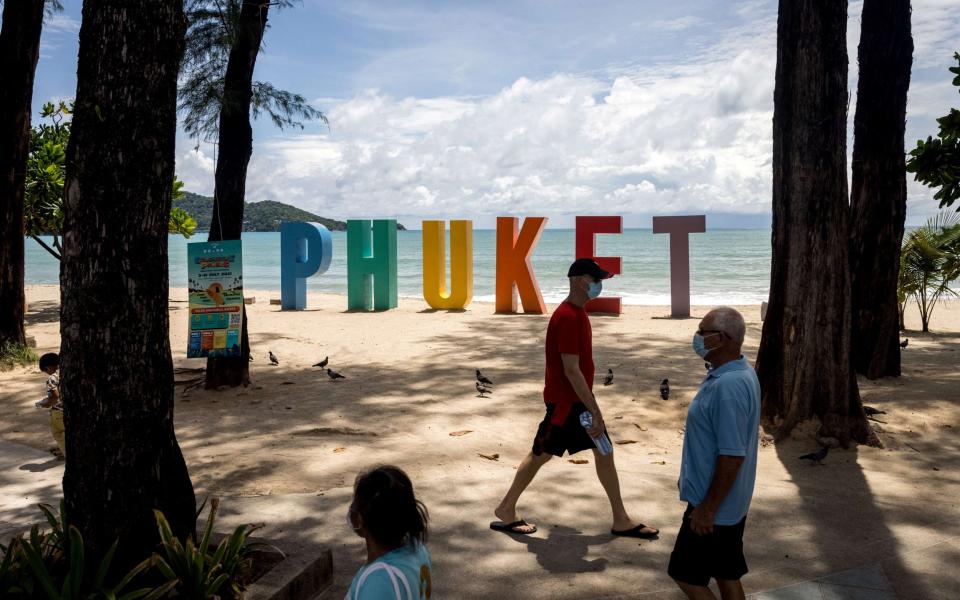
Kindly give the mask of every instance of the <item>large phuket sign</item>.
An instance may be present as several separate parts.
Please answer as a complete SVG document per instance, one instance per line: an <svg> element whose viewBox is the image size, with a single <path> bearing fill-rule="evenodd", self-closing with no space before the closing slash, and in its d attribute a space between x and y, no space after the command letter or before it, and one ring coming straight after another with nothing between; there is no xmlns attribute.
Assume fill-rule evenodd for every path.
<svg viewBox="0 0 960 600"><path fill-rule="evenodd" d="M347 226L348 311L383 311L397 307L397 227L395 219L349 220ZM495 312L515 314L521 304L525 313L545 314L546 308L535 274L532 255L547 222L544 217L511 217L497 217L496 235ZM463 310L470 304L473 294L473 229L470 220L450 221L450 274L448 287L445 221L423 221L423 298L431 308L441 310ZM332 246L330 232L316 223L284 223L281 227L281 302L283 309L303 310L306 306L306 278L315 273L324 273L330 265ZM670 240L671 317L684 318L690 316L689 253L689 234L706 232L705 215L653 217L653 233L669 233ZM622 216L577 216L576 220L575 243L571 259L592 258L604 269L616 275L622 274L622 259L618 256L596 256L596 235L620 235L623 231ZM608 296L589 301L586 307L589 312L620 315L622 308L621 298Z"/></svg>
<svg viewBox="0 0 960 600"><path fill-rule="evenodd" d="M240 239L227 241L194 243L188 244L188 277L189 307L188 358L207 357L241 357L240 340L243 310L242 246Z"/></svg>

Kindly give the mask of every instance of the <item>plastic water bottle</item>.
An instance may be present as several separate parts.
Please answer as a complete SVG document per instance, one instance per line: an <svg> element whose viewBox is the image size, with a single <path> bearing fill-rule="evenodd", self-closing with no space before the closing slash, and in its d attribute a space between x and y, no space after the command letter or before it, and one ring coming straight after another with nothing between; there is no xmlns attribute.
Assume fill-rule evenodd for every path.
<svg viewBox="0 0 960 600"><path fill-rule="evenodd" d="M610 439L605 433L602 433L597 437L592 438L598 450L601 455L607 455L611 453L613 449ZM579 419L582 426L586 429L590 428L593 424L592 414L588 411L585 411L580 414Z"/></svg>

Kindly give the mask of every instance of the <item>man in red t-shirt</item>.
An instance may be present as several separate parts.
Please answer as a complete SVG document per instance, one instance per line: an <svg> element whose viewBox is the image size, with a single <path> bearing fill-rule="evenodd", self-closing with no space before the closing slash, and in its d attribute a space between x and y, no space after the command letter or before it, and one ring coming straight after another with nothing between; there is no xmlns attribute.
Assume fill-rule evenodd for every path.
<svg viewBox="0 0 960 600"><path fill-rule="evenodd" d="M511 487L495 511L499 521L490 524L494 530L518 534L530 534L537 531L536 527L517 516L516 505L519 498L539 470L551 457L593 449L597 475L608 496L613 514L612 534L649 539L657 537L658 530L633 521L626 512L620 493L619 483L612 452L606 455L599 454L592 438L606 433L603 417L592 391L594 372L591 325L584 307L587 302L601 294L602 280L612 276L591 259L579 258L568 269L570 293L554 312L548 326L546 338L546 361L544 395L546 414L537 431L532 450L520 464ZM580 424L580 414L589 411L593 424L588 430Z"/></svg>

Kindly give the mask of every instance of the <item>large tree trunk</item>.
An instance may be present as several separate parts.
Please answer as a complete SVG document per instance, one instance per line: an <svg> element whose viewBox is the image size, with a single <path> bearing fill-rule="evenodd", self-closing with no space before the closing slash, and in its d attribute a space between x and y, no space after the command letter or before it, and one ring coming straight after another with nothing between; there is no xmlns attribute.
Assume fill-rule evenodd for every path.
<svg viewBox="0 0 960 600"><path fill-rule="evenodd" d="M779 9L773 132L773 224L770 298L757 360L757 369L762 388L762 410L765 420L783 438L799 423L816 417L821 421L821 435L835 437L846 447L850 442L877 443L863 413L850 354L851 323L848 248L848 212L845 147L847 87L846 0L780 0Z"/></svg>
<svg viewBox="0 0 960 600"><path fill-rule="evenodd" d="M240 11L237 35L229 56L224 79L224 88L220 111L218 157L215 175L214 202L209 241L241 239L244 211L246 174L252 151L252 128L250 122L253 72L267 22L269 3L263 0L244 0ZM249 348L247 316L244 308L241 336L241 357L208 358L205 385L208 389L226 385L233 387L249 384Z"/></svg>
<svg viewBox="0 0 960 600"><path fill-rule="evenodd" d="M900 253L906 210L906 176L904 151L905 113L912 61L911 10L909 0L865 0L863 5L859 51L859 71L852 166L850 258L851 264L853 362L856 371L871 379L887 376L899 376L901 372L897 291Z"/></svg>
<svg viewBox="0 0 960 600"><path fill-rule="evenodd" d="M195 532L195 497L187 469L174 432L173 372L169 342L168 295L168 223L174 175L177 77L185 27L182 0L145 0L134 7L106 0L86 0L83 7L75 110L67 156L64 213L64 251L61 269L62 388L65 405L67 460L63 483L70 523L78 526L93 556L102 555L116 538L120 540L118 558L128 563L148 557L159 539L152 509L162 509L179 537Z"/></svg>
<svg viewBox="0 0 960 600"><path fill-rule="evenodd" d="M24 223L23 218L26 166L29 149L30 119L35 68L38 60L44 5L44 0L20 0L4 2L2 28L0 32L0 97L0 348L8 343L24 344L25 340L24 321L25 306L24 289Z"/></svg>

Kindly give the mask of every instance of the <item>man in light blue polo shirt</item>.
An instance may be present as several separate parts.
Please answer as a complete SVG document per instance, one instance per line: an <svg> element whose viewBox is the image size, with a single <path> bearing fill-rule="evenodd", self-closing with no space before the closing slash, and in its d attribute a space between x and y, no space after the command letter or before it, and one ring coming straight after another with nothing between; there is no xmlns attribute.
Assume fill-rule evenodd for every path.
<svg viewBox="0 0 960 600"><path fill-rule="evenodd" d="M760 408L760 385L754 370L741 353L745 330L743 317L733 308L721 307L709 312L701 321L693 341L693 349L703 359L709 361L711 368L688 409L679 482L680 499L688 503L667 571L690 599L716 599L707 586L711 578L715 578L723 600L744 599L744 594L740 579L748 571L743 552L742 537L755 482Z"/></svg>

